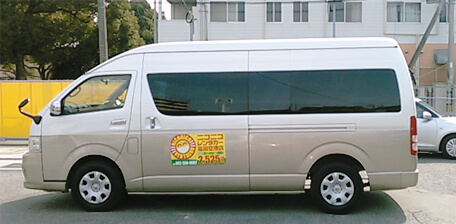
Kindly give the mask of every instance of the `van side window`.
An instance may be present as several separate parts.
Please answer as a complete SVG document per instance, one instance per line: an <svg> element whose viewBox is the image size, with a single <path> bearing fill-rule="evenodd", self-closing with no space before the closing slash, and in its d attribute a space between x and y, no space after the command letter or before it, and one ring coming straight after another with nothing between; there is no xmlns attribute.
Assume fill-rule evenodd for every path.
<svg viewBox="0 0 456 224"><path fill-rule="evenodd" d="M292 90L291 90L293 109L295 113L351 113L374 112L397 112L401 111L399 89L397 83L396 76L394 70L350 70L328 71L315 71L293 72Z"/></svg>
<svg viewBox="0 0 456 224"><path fill-rule="evenodd" d="M149 74L148 79L155 104L161 113L169 115L195 115L228 114L300 114L323 113L354 113L377 112L397 112L401 110L399 90L395 72L389 69L369 69L367 70L336 70L314 71L289 71L226 73Z"/></svg>
<svg viewBox="0 0 456 224"><path fill-rule="evenodd" d="M290 114L325 113L351 113L374 112L397 112L401 111L399 91L395 71L386 69L375 69L371 70L341 70L319 71L305 71L253 72L250 74L249 85L249 110L250 114Z"/></svg>
<svg viewBox="0 0 456 224"><path fill-rule="evenodd" d="M249 110L251 114L272 114L291 113L291 72L252 72L249 77Z"/></svg>
<svg viewBox="0 0 456 224"><path fill-rule="evenodd" d="M75 88L62 100L63 110L63 114L71 114L89 112L112 109L123 108L131 76L129 75L113 75L111 76L101 76L90 78Z"/></svg>
<svg viewBox="0 0 456 224"><path fill-rule="evenodd" d="M207 115L230 114L246 114L248 110L247 98L248 94L247 89L248 78L247 73L194 73L192 74L148 74L148 81L154 100L156 106L161 113L168 115Z"/></svg>

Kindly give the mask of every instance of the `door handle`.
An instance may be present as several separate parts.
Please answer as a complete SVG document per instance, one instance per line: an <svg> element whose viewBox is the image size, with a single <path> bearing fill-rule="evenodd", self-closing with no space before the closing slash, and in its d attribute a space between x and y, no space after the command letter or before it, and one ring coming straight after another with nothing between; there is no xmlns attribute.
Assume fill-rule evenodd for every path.
<svg viewBox="0 0 456 224"><path fill-rule="evenodd" d="M127 121L126 119L119 119L111 121L111 125L124 125L128 122Z"/></svg>
<svg viewBox="0 0 456 224"><path fill-rule="evenodd" d="M155 129L156 127L156 118L154 117L149 117L146 119L150 120L150 124L149 128L151 129Z"/></svg>

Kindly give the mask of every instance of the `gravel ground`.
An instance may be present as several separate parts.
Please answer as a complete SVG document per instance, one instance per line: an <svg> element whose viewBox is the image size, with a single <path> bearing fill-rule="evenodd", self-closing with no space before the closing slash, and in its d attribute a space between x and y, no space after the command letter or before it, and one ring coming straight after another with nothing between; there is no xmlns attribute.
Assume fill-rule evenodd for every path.
<svg viewBox="0 0 456 224"><path fill-rule="evenodd" d="M420 171L418 184L417 184L416 188L456 196L456 160L451 160L443 158L441 154L424 154L419 154L418 167Z"/></svg>
<svg viewBox="0 0 456 224"><path fill-rule="evenodd" d="M398 204L406 217L406 224L452 224L456 223L456 214L454 210L456 198L456 160L451 160L443 158L441 154L424 154L419 154L418 168L420 169L419 180L417 186L401 190L386 191Z"/></svg>

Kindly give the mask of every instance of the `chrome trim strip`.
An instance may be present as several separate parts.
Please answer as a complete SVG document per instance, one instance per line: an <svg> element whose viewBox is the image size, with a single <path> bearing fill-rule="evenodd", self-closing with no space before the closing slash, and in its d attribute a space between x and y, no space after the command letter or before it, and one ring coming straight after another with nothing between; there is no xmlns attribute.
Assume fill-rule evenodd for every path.
<svg viewBox="0 0 456 224"><path fill-rule="evenodd" d="M396 175L411 174L415 174L419 173L419 170L417 169L413 171L396 172L368 172L368 176L373 175Z"/></svg>
<svg viewBox="0 0 456 224"><path fill-rule="evenodd" d="M249 131L252 133L281 133L285 132L290 133L290 132L294 133L309 132L356 132L356 124L313 124L311 125L249 125Z"/></svg>

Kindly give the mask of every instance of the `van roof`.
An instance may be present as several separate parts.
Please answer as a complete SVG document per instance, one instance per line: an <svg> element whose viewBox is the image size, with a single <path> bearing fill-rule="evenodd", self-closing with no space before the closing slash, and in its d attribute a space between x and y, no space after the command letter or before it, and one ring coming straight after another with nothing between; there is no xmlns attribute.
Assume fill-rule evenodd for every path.
<svg viewBox="0 0 456 224"><path fill-rule="evenodd" d="M378 37L376 38L368 37L366 38L327 38L289 39L278 39L256 40L203 41L183 42L172 42L146 45L141 47L136 48L126 52L127 54L146 53L173 52L213 51L228 51L251 50L272 50L295 49L319 49L350 48L372 48L397 47L398 45L396 41L392 38Z"/></svg>
<svg viewBox="0 0 456 224"><path fill-rule="evenodd" d="M135 54L154 53L181 52L197 52L220 51L251 51L274 50L293 50L304 49L308 50L329 49L348 49L371 48L395 48L399 46L395 39L384 37L359 37L357 38L321 38L291 39L277 39L255 40L236 40L214 41L173 42L146 45L124 52L94 67L85 74L91 73L108 64L122 57Z"/></svg>

